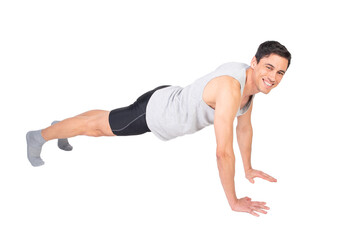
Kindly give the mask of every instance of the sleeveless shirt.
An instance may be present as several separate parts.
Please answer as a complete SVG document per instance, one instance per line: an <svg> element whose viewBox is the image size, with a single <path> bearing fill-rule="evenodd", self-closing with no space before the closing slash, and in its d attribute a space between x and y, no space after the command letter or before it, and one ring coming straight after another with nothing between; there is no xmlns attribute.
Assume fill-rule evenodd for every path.
<svg viewBox="0 0 359 240"><path fill-rule="evenodd" d="M226 75L238 80L241 86L241 91L242 97L246 79L246 70L249 66L242 63L230 62L221 65L216 69L210 73L198 79L194 82L186 87L172 86L157 90L150 98L146 110L146 119L148 127L156 136L162 140L166 141L186 134L190 134L200 130L205 127L214 123L214 114L215 110L205 103L202 97L204 89L208 82L217 77ZM241 109L238 109L237 116L243 115L249 108L254 96L252 95L245 106Z"/></svg>

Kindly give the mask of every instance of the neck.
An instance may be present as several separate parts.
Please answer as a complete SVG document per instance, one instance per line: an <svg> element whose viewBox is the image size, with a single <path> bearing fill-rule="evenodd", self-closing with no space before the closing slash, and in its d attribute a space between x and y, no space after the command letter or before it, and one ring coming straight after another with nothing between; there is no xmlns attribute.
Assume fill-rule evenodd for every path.
<svg viewBox="0 0 359 240"><path fill-rule="evenodd" d="M246 82L245 87L243 91L243 98L250 97L248 96L254 95L258 93L259 93L259 91L256 86L255 83L255 81L253 75L253 70L250 66L246 71Z"/></svg>

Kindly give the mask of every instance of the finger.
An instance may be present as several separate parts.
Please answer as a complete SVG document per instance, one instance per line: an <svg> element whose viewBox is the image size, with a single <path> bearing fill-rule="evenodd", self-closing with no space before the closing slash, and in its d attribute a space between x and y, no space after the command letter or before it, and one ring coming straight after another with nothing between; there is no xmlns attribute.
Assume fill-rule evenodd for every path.
<svg viewBox="0 0 359 240"><path fill-rule="evenodd" d="M253 206L249 208L251 209L251 210L259 212L264 214L268 214L267 213L266 211L261 208L263 207L259 207Z"/></svg>
<svg viewBox="0 0 359 240"><path fill-rule="evenodd" d="M252 211L249 212L250 214L254 216L259 217L260 215L256 213L252 210Z"/></svg>
<svg viewBox="0 0 359 240"><path fill-rule="evenodd" d="M263 214L267 214L267 211L260 209L257 209L253 210Z"/></svg>
<svg viewBox="0 0 359 240"><path fill-rule="evenodd" d="M271 210L270 209L268 206L264 206L267 204L264 202L252 202L254 207L259 207L267 210Z"/></svg>
<svg viewBox="0 0 359 240"><path fill-rule="evenodd" d="M275 182L278 180L273 177L263 172L261 172L262 175L268 179L266 180L272 181L270 182Z"/></svg>
<svg viewBox="0 0 359 240"><path fill-rule="evenodd" d="M253 203L252 201L253 205L260 206L262 206L266 205L266 202L253 201Z"/></svg>
<svg viewBox="0 0 359 240"><path fill-rule="evenodd" d="M276 182L278 181L274 178L268 175L267 176L263 174L262 174L257 177L259 177L265 180L272 182Z"/></svg>
<svg viewBox="0 0 359 240"><path fill-rule="evenodd" d="M267 174L262 172L260 175L265 178L274 180L276 179L271 176Z"/></svg>
<svg viewBox="0 0 359 240"><path fill-rule="evenodd" d="M248 179L253 185L254 181L253 178L248 178Z"/></svg>

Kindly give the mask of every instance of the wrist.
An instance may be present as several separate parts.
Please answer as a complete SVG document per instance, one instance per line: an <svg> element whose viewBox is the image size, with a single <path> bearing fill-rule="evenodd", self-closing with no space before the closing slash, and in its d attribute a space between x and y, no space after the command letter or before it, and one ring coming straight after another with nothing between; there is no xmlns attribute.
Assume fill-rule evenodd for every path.
<svg viewBox="0 0 359 240"><path fill-rule="evenodd" d="M251 160L249 159L245 159L243 162L243 167L245 171L245 172L252 169L252 167Z"/></svg>
<svg viewBox="0 0 359 240"><path fill-rule="evenodd" d="M228 200L229 206L230 204L231 209L233 209L236 204L236 203L238 199L236 198L234 199Z"/></svg>
<svg viewBox="0 0 359 240"><path fill-rule="evenodd" d="M231 207L234 205L235 205L236 201L237 201L237 197L235 193L231 194L226 194L226 197L228 202Z"/></svg>

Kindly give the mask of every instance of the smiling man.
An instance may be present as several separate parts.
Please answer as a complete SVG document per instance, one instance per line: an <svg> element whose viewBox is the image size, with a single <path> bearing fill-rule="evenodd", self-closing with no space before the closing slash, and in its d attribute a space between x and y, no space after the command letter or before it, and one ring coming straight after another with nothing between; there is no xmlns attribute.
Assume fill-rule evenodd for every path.
<svg viewBox="0 0 359 240"><path fill-rule="evenodd" d="M237 198L234 179L235 171L235 158L233 148L233 123L236 117L238 123L236 129L237 141L241 154L246 177L252 184L257 177L273 182L278 181L267 174L252 168L251 163L252 128L251 117L254 96L258 93L268 94L273 88L277 87L290 64L291 55L285 47L276 41L268 41L261 44L251 62L250 66L242 63L230 62L222 65L212 72L200 78L190 85L185 87L173 86L161 86L142 95L131 105L110 111L98 110L89 111L60 122L54 121L50 127L41 130L31 131L26 134L28 159L33 166L40 166L44 164L40 156L43 144L49 140L58 139L59 148L66 151L73 150L67 139L78 135L95 136L121 136L136 135L151 132L162 140L166 141L177 137L196 132L209 125L214 124L217 147L216 152L220 179L230 206L233 211L246 212L258 217L260 213L266 214L268 209L265 202L252 201L249 197Z"/></svg>

